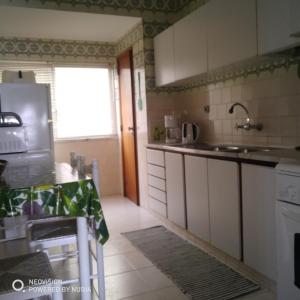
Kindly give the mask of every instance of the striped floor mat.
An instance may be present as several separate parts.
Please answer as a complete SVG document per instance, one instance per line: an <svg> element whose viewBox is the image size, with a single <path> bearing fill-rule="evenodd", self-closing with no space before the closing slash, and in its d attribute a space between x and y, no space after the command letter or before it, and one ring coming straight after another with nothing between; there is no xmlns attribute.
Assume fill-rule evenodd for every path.
<svg viewBox="0 0 300 300"><path fill-rule="evenodd" d="M224 300L233 299L257 290L260 288L257 284L247 279L219 261L168 230L162 226L158 226L141 230L125 233L122 234L164 273L189 297L194 300Z"/></svg>

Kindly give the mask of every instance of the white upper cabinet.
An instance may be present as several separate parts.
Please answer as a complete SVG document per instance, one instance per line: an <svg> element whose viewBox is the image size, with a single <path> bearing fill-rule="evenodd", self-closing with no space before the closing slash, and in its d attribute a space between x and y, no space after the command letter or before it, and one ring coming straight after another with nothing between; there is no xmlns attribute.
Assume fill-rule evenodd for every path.
<svg viewBox="0 0 300 300"><path fill-rule="evenodd" d="M291 36L296 37L298 38L298 42L299 44L300 32L300 1L298 0L289 0L290 2L291 20Z"/></svg>
<svg viewBox="0 0 300 300"><path fill-rule="evenodd" d="M155 67L155 74L156 86L162 86L170 83L175 81L174 57L174 27L172 26L163 31L154 38L154 45Z"/></svg>
<svg viewBox="0 0 300 300"><path fill-rule="evenodd" d="M176 23L158 35L154 39L155 68L156 86L162 86L174 83L180 83L185 79L191 78L224 67L240 63L258 56L287 49L300 44L300 0L210 0L210 1Z"/></svg>
<svg viewBox="0 0 300 300"><path fill-rule="evenodd" d="M299 0L294 1L292 0L257 0L257 12L258 34L258 54L261 55L283 50L292 46L297 43L297 39L291 36L292 32L291 26L295 26L298 20L299 32L300 30L299 16L300 12L295 11L293 14L292 2L295 2L295 10L297 5L300 6ZM291 14L296 18L298 12L298 19L294 22L292 21ZM296 29L293 30L296 32Z"/></svg>
<svg viewBox="0 0 300 300"><path fill-rule="evenodd" d="M256 4L256 0L210 0L207 5L207 16L208 24L207 28L208 44L208 69L212 70L245 60L257 56Z"/></svg>
<svg viewBox="0 0 300 300"><path fill-rule="evenodd" d="M175 81L184 79L207 72L208 71L207 58L207 46L206 23L206 5L199 8L195 11L178 22L174 26L174 51L175 73Z"/></svg>

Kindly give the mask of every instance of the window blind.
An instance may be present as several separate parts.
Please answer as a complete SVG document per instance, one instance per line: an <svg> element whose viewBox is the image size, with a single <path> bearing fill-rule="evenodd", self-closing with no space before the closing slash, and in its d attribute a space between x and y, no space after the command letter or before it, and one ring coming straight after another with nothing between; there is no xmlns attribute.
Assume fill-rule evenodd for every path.
<svg viewBox="0 0 300 300"><path fill-rule="evenodd" d="M54 138L57 139L57 112L55 98L55 73L54 71L55 67L84 67L93 68L105 67L111 69L111 66L107 64L89 64L73 63L75 64L67 63L32 62L14 61L0 61L0 84L2 81L2 71L6 70L13 71L32 71L35 73L36 83L43 84L50 84L51 103L53 126ZM116 117L115 112L111 115L114 123L113 130L116 134Z"/></svg>
<svg viewBox="0 0 300 300"><path fill-rule="evenodd" d="M2 73L4 70L13 71L32 71L35 73L36 83L43 84L49 84L50 86L51 108L52 112L53 126L53 130L54 136L56 139L56 134L57 130L56 125L57 124L56 119L57 114L54 96L55 93L54 88L54 79L53 66L46 62L31 62L9 61L0 61L0 81L2 84Z"/></svg>

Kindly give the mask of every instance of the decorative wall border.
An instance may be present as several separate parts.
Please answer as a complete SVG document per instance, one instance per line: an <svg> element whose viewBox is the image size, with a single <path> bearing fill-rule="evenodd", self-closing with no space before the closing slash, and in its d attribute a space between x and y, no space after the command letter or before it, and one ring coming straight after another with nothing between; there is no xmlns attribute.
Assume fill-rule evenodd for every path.
<svg viewBox="0 0 300 300"><path fill-rule="evenodd" d="M140 11L141 13L150 11L155 13L160 12L169 13L173 13L177 12L180 8L181 1L175 0L167 0L169 1L161 0L1 0L1 2L10 4L15 5L20 5L37 6L38 4L42 6L54 6L62 7L66 5L75 8L86 8L90 9L95 8L103 9L107 8L111 8L117 11L121 9L125 10L129 13L131 12L136 13L136 10Z"/></svg>
<svg viewBox="0 0 300 300"><path fill-rule="evenodd" d="M264 72L268 72L272 74L277 69L283 68L287 71L294 65L299 65L300 69L300 56L295 56L291 54L288 54L284 56L276 55L268 57L259 58L251 62L242 64L239 66L230 66L217 71L205 74L196 78L189 83L181 86L159 87L160 88L155 87L155 76L147 76L146 81L147 91L150 93L160 94L161 93L167 93L182 92L190 90L196 88L200 88L212 84L216 84L220 82L224 82L228 80L232 80L234 81L240 78L245 78L245 79L251 75L255 75L258 77Z"/></svg>
<svg viewBox="0 0 300 300"><path fill-rule="evenodd" d="M82 41L58 40L39 39L17 38L12 38L0 37L0 54L3 58L14 55L17 59L18 56L25 56L29 57L34 56L42 59L45 57L65 58L69 57L87 59L92 58L96 59L103 58L115 58L116 53L115 44L107 43L90 42Z"/></svg>
<svg viewBox="0 0 300 300"><path fill-rule="evenodd" d="M134 46L133 45L141 40L143 40L144 35L143 34L143 23L141 22L138 24L133 28L118 41L115 48L116 50L116 55L120 54L121 53L130 47Z"/></svg>
<svg viewBox="0 0 300 300"><path fill-rule="evenodd" d="M134 65L137 66L145 67L146 85L147 92L151 92L160 93L165 92L169 93L183 91L190 89L228 80L234 80L241 77L247 77L252 74L258 75L263 72L273 72L273 70L284 67L288 69L292 64L299 63L299 59L291 56L279 57L272 57L231 68L225 68L220 71L206 74L195 79L188 84L180 87L155 88L153 37L165 29L177 20L209 1L209 0L133 0L2 0L1 5L7 4L11 5L33 7L40 7L56 9L68 9L66 6L74 8L75 11L84 11L108 13L107 8L114 9L116 14L129 15L142 18L144 22L139 24L126 35L117 44L66 41L24 39L14 39L0 38L0 55L4 56L23 56L31 57L35 56L43 59L47 57L58 57L62 59L69 57L86 60L89 59L109 59L114 60L117 55L130 47L133 47L134 53Z"/></svg>

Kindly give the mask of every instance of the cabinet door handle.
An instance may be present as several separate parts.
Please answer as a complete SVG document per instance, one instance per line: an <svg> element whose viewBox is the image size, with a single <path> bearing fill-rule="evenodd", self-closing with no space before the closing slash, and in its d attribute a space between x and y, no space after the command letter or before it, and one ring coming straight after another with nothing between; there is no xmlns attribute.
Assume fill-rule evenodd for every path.
<svg viewBox="0 0 300 300"><path fill-rule="evenodd" d="M129 132L130 131L134 131L134 127L128 127Z"/></svg>

